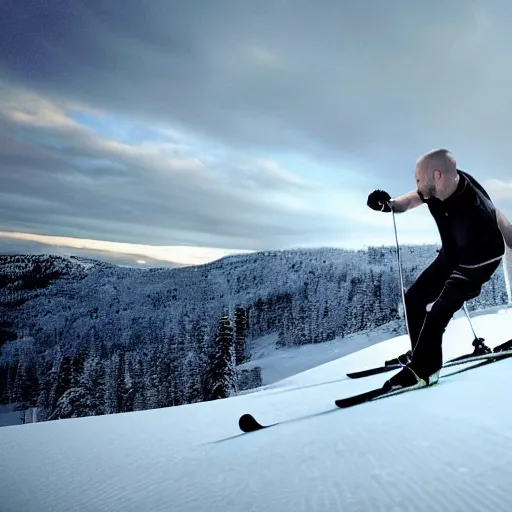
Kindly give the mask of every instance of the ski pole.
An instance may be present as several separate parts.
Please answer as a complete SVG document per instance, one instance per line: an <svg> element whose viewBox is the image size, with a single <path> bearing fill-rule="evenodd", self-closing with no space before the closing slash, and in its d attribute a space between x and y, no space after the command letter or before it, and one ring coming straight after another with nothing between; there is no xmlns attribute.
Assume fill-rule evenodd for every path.
<svg viewBox="0 0 512 512"><path fill-rule="evenodd" d="M391 209L393 221L395 235L397 255L397 261L399 273L401 293L404 312L405 324L408 336L411 339L408 322L406 305L405 300L405 292L404 287L402 267L400 253L397 230L396 225L395 214L394 210L391 205L388 204Z"/></svg>
<svg viewBox="0 0 512 512"><path fill-rule="evenodd" d="M472 331L475 338L476 339L478 338L473 327L473 325L470 317L468 312L466 302L464 302L463 307L464 311L470 325Z"/></svg>

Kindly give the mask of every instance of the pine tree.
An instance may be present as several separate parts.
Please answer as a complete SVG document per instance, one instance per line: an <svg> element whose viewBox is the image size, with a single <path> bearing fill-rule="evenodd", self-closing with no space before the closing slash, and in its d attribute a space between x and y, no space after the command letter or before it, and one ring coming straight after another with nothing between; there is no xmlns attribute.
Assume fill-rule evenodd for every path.
<svg viewBox="0 0 512 512"><path fill-rule="evenodd" d="M156 382L158 398L157 399L156 407L168 407L174 405L175 393L175 386L176 376L172 362L172 360L177 356L166 347L161 353L157 361L156 372Z"/></svg>
<svg viewBox="0 0 512 512"><path fill-rule="evenodd" d="M84 370L84 366L86 357L86 352L84 348L80 348L74 355L71 360L72 372L72 385L75 386L77 385L81 378Z"/></svg>
<svg viewBox="0 0 512 512"><path fill-rule="evenodd" d="M105 378L106 374L104 362L98 356L93 356L85 362L84 369L83 380L84 384L89 391L91 408L94 415L105 414L105 406L104 402L105 390Z"/></svg>
<svg viewBox="0 0 512 512"><path fill-rule="evenodd" d="M17 395L15 391L15 384L18 371L19 363L16 359L8 363L7 374L8 403L15 403L19 401L19 397Z"/></svg>
<svg viewBox="0 0 512 512"><path fill-rule="evenodd" d="M226 314L219 319L215 342L212 348L212 363L210 369L210 394L209 398L212 400L220 399L229 397L236 389L236 374L234 360L233 330L229 316Z"/></svg>
<svg viewBox="0 0 512 512"><path fill-rule="evenodd" d="M15 402L19 402L21 408L23 409L35 406L37 401L37 391L39 386L37 378L37 374L35 365L32 362L19 362L19 365L14 386L14 390Z"/></svg>
<svg viewBox="0 0 512 512"><path fill-rule="evenodd" d="M118 412L116 408L117 400L117 389L118 385L117 376L117 356L114 355L104 362L105 370L105 382L104 405L105 414L113 414Z"/></svg>
<svg viewBox="0 0 512 512"><path fill-rule="evenodd" d="M8 370L9 364L0 364L0 403L3 404L8 403L9 399L8 390Z"/></svg>
<svg viewBox="0 0 512 512"><path fill-rule="evenodd" d="M148 356L145 361L144 372L144 379L146 387L146 396L145 409L153 409L159 407L159 383L158 368L159 352L157 352L157 347L151 347L148 351Z"/></svg>
<svg viewBox="0 0 512 512"><path fill-rule="evenodd" d="M192 403L199 402L204 400L204 390L205 372L207 365L207 361L202 353L194 347L189 353L185 361L184 368L185 385L184 394L186 403Z"/></svg>
<svg viewBox="0 0 512 512"><path fill-rule="evenodd" d="M124 398L127 392L125 380L125 355L123 351L118 351L117 354L116 382L116 413L125 412L124 405Z"/></svg>
<svg viewBox="0 0 512 512"><path fill-rule="evenodd" d="M246 337L246 313L244 307L238 306L235 310L235 364L238 365L244 363L247 359L245 351L246 349L245 345Z"/></svg>
<svg viewBox="0 0 512 512"><path fill-rule="evenodd" d="M132 377L132 386L133 392L130 396L132 411L146 410L146 384L144 378L145 373L144 366L144 361L140 354L136 354L133 364Z"/></svg>
<svg viewBox="0 0 512 512"><path fill-rule="evenodd" d="M38 421L45 421L49 412L51 409L50 398L56 373L53 369L53 362L49 359L43 359L42 363L39 363L37 368L38 372L38 377L39 387L36 405L37 409Z"/></svg>
<svg viewBox="0 0 512 512"><path fill-rule="evenodd" d="M52 420L78 417L93 416L104 414L104 406L103 402L104 390L104 368L102 363L98 357L93 357L84 361L83 372L78 381L74 381L74 385L65 392L59 399L52 413L48 419Z"/></svg>
<svg viewBox="0 0 512 512"><path fill-rule="evenodd" d="M50 407L52 412L56 408L58 400L63 396L65 392L71 388L72 382L72 358L69 356L64 356L61 361L57 373L56 378L53 384L53 388L50 397Z"/></svg>

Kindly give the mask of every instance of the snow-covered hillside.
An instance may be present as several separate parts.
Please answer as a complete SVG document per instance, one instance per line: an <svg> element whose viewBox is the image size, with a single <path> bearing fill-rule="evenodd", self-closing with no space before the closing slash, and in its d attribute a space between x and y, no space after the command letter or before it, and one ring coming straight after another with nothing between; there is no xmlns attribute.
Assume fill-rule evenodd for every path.
<svg viewBox="0 0 512 512"><path fill-rule="evenodd" d="M54 421L3 428L0 437L0 451L2 455L0 497L2 512L61 512L220 511L363 511L512 511L510 484L512 477L512 413L509 406L511 359L441 379L437 386L344 410L335 409L333 400L380 385L390 374L358 380L346 380L345 372L376 364L408 347L405 335L383 342L273 384L266 389L231 398L156 410ZM474 317L475 331L492 347L512 337L512 310ZM445 359L471 350L469 324L464 317L451 321L445 336ZM289 420L279 425L253 434L241 434L237 425L239 415L250 411L263 423ZM444 370L445 374L460 370L461 366Z"/></svg>
<svg viewBox="0 0 512 512"><path fill-rule="evenodd" d="M356 349L356 339L366 346L371 343L367 335L378 330L397 329L388 333L397 335L405 333L397 275L395 247L374 247L367 250L355 251L327 248L264 252L226 257L205 265L176 269L129 269L81 258L65 258L57 256L0 256L0 404L15 404L22 409L37 408L37 420L106 414L186 404L227 396L233 391L250 389L282 377L286 361L289 375L327 361L333 356L338 357ZM501 268L484 287L480 295L468 303L470 311L507 304L508 298L504 272ZM436 246L403 246L404 286L409 285L436 255ZM260 351L259 342L272 338L280 352L258 362L254 354ZM312 359L307 365L295 365L297 352ZM322 356L313 346L328 342Z"/></svg>

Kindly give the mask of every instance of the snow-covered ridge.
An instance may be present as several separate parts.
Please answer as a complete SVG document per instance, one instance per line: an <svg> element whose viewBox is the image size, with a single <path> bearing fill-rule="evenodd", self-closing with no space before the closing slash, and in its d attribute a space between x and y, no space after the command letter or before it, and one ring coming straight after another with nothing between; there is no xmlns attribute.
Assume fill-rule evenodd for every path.
<svg viewBox="0 0 512 512"><path fill-rule="evenodd" d="M265 252L231 256L203 265L176 269L143 269L127 268L78 257L40 256L0 256L0 305L9 307L14 330L26 330L27 322L36 322L44 332L64 329L63 335L76 340L84 331L76 332L73 328L79 319L91 318L87 330L93 326L103 332L107 321L115 322L121 331L141 318L153 316L152 320L162 327L162 315L176 333L179 318L187 317L187 322L199 320L212 327L224 311L232 312L236 306L246 307L250 319L248 340L279 331L279 344L283 346L317 342L375 327L399 319L401 304L394 248L382 247L359 252L332 248ZM402 247L405 283L409 285L435 256L435 246ZM501 268L484 289L482 295L469 304L469 309L480 309L507 303L507 293L503 272Z"/></svg>

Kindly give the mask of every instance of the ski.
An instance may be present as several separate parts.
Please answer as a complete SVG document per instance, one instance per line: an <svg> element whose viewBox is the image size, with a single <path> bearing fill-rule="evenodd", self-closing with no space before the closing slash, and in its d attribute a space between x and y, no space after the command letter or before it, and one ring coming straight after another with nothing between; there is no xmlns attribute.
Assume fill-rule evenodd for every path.
<svg viewBox="0 0 512 512"><path fill-rule="evenodd" d="M483 356L512 349L512 339L492 349L489 348L482 344L485 348L478 348L477 351L459 356L446 362L444 366L454 363L459 364L469 359L483 355ZM355 379L362 378L392 371L404 367L400 364L393 364L389 365L384 365L359 371L346 373L348 378ZM484 342L481 338L477 340ZM473 344L477 341L476 339Z"/></svg>
<svg viewBox="0 0 512 512"><path fill-rule="evenodd" d="M499 352L503 352L512 350L512 339L509 340L494 348L493 351L495 353Z"/></svg>
<svg viewBox="0 0 512 512"><path fill-rule="evenodd" d="M246 433L252 432L273 426L276 424L263 425L258 422L252 415L247 413L242 415L239 419L239 426L242 431Z"/></svg>
<svg viewBox="0 0 512 512"><path fill-rule="evenodd" d="M352 372L347 373L347 377L353 379L357 379L375 375L388 372L393 370L402 368L404 366L399 364L395 364L393 365L384 365L370 368L363 370Z"/></svg>
<svg viewBox="0 0 512 512"><path fill-rule="evenodd" d="M394 364L390 365L384 365L363 370L354 372L350 372L345 375L351 379L357 379L375 375L389 372L394 370L403 368L406 365L398 364ZM476 357L474 353L470 353L459 356L446 362L444 366L452 363L461 364L466 360L471 358ZM485 355L484 353L479 355Z"/></svg>
<svg viewBox="0 0 512 512"><path fill-rule="evenodd" d="M469 354L465 354L452 359L448 361L448 363L461 360L466 359L473 356L480 355L488 354L493 352L493 350L485 344L485 340L482 338L475 338L472 344L475 348L473 352ZM500 349L496 346L496 350Z"/></svg>
<svg viewBox="0 0 512 512"><path fill-rule="evenodd" d="M388 391L383 387L376 388L357 395L353 395L345 398L335 400L336 406L343 409L362 404L370 401L420 389L424 389L432 386L413 386L393 391ZM443 368L474 362L477 362L477 364L464 369L440 376L441 379L460 373L490 364L507 358L512 357L512 350L502 350L491 354L485 354L478 356L472 357L462 360L452 361L444 365Z"/></svg>
<svg viewBox="0 0 512 512"><path fill-rule="evenodd" d="M393 370L402 368L404 366L400 364L394 364L390 365L384 365L366 369L361 371L351 372L347 373L347 377L354 379L363 378L369 376L375 375L388 372Z"/></svg>

